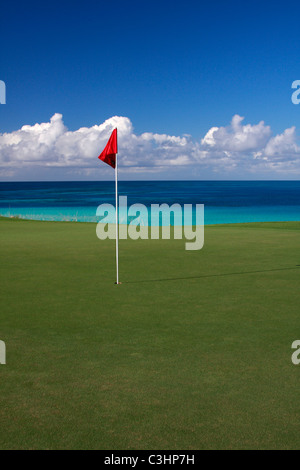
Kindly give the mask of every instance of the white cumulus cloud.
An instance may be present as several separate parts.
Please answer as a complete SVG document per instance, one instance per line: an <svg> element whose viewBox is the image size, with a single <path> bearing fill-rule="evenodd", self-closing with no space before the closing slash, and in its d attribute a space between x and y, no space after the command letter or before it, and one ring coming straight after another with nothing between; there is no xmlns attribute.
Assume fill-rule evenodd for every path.
<svg viewBox="0 0 300 470"><path fill-rule="evenodd" d="M230 126L226 127L215 127L211 128L202 140L202 145L217 150L227 152L234 152L241 153L255 151L264 147L267 143L271 135L271 129L262 121L255 125L248 124L246 125L242 125L244 118L236 114L232 119Z"/></svg>
<svg viewBox="0 0 300 470"><path fill-rule="evenodd" d="M0 174L2 178L26 177L30 172L38 177L39 172L56 171L74 178L83 176L101 179L101 175L108 175L110 168L100 162L97 157L104 147L113 129L118 127L119 166L124 175L139 173L143 175L161 174L168 176L169 172L178 179L183 175L192 178L196 175L201 176L203 169L210 174L218 173L239 174L260 171L300 172L300 148L297 143L296 127L284 130L282 134L273 136L270 126L261 121L257 124L244 124L244 118L238 115L233 116L230 125L223 127L215 126L208 130L205 136L197 142L190 135L178 136L148 132L136 135L129 117L115 116L98 125L80 128L74 131L69 131L63 121L62 115L57 113L48 122L32 125L24 125L21 129L8 133L0 133Z"/></svg>

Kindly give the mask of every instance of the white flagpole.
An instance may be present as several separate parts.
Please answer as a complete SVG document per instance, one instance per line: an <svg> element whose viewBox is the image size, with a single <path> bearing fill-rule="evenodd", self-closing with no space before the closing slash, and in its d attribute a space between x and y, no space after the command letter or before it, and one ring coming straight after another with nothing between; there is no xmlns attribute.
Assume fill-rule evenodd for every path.
<svg viewBox="0 0 300 470"><path fill-rule="evenodd" d="M115 185L116 205L116 284L119 284L119 275L118 256L118 246L119 236L118 232L119 232L118 228L119 228L118 208L118 157L116 153L116 157L115 176Z"/></svg>

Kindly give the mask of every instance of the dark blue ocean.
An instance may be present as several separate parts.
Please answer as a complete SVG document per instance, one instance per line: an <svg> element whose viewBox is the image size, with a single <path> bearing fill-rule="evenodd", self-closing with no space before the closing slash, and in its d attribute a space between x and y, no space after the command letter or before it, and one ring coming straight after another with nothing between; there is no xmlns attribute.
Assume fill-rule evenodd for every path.
<svg viewBox="0 0 300 470"><path fill-rule="evenodd" d="M204 204L204 218L205 224L213 224L264 221L293 221L300 220L300 181L144 181L128 182L119 181L119 195L128 196L128 204L141 203L148 207L152 204ZM103 203L115 204L115 189L113 181L103 182L0 182L0 215L43 220L65 220L85 222L95 222L100 219L96 216L96 208Z"/></svg>

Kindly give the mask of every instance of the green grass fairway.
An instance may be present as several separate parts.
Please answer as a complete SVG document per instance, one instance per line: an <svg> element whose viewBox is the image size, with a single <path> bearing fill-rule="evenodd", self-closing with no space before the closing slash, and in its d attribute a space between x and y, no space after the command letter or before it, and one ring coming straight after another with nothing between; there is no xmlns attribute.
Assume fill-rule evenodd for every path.
<svg viewBox="0 0 300 470"><path fill-rule="evenodd" d="M120 286L115 285L114 240L100 241L96 236L96 224L25 221L0 219L1 282L0 337L7 347L7 365L0 365L0 448L5 449L145 449L166 450L187 449L300 449L300 392L300 366L291 364L292 342L300 338L300 222L243 224L205 227L205 247L199 251L185 251L183 240L120 241Z"/></svg>

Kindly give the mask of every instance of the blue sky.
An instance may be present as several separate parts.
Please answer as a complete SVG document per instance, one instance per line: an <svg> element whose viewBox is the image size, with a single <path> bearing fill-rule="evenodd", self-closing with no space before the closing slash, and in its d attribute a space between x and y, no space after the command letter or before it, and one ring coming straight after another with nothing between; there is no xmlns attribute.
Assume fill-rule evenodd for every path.
<svg viewBox="0 0 300 470"><path fill-rule="evenodd" d="M300 179L299 125L300 107L291 103L291 83L300 78L300 6L298 2L184 1L113 1L54 1L50 3L10 1L1 6L1 50L0 79L5 81L7 89L6 104L0 107L0 180L53 179L111 179L110 169L102 168L95 175L95 159L114 124L120 126L120 174L122 178L122 152L124 166L123 179L191 178L204 179L271 179ZM21 126L46 125L55 114L56 131L50 125L20 132ZM84 134L87 144L83 151L77 134L70 135L82 127L88 129ZM245 117L243 121L237 119L233 122L233 116ZM115 115L122 120L110 121ZM256 128L262 120L264 125Z"/></svg>

